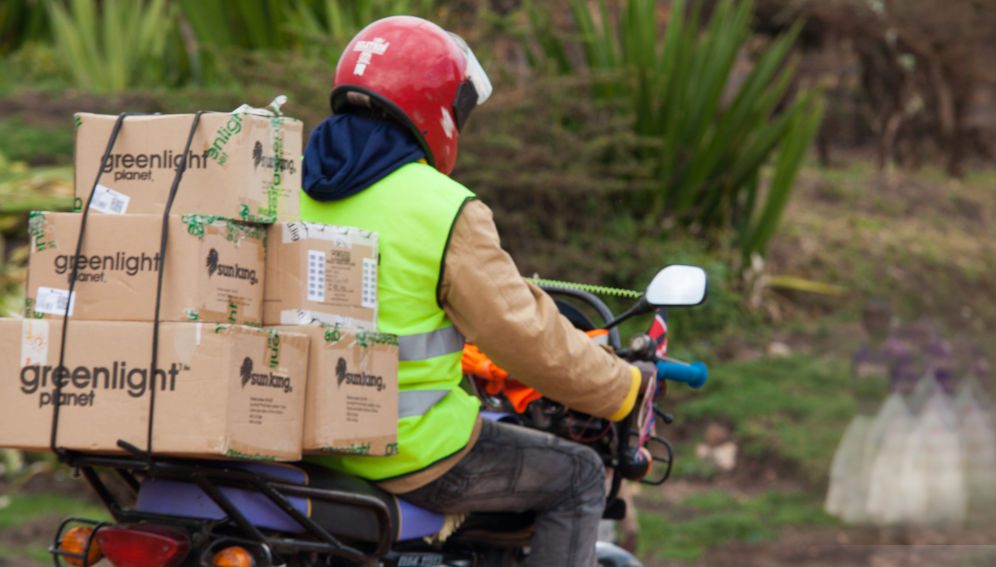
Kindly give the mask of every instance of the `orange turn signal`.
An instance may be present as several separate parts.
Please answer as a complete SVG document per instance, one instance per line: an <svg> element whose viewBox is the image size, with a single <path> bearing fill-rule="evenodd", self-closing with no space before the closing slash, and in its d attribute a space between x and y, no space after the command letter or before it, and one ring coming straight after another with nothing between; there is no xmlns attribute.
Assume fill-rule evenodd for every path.
<svg viewBox="0 0 996 567"><path fill-rule="evenodd" d="M251 554L245 548L238 546L231 546L223 549L215 554L212 559L212 565L215 567L254 567L255 563Z"/></svg>
<svg viewBox="0 0 996 567"><path fill-rule="evenodd" d="M86 546L92 535L93 529L89 527L76 527L69 530L62 538L59 543L59 551L78 555L78 557L68 556L63 556L64 561L74 567L78 567L91 566L95 564L103 557L99 546L97 542L93 541L87 554L85 563L83 559L83 555L86 550Z"/></svg>

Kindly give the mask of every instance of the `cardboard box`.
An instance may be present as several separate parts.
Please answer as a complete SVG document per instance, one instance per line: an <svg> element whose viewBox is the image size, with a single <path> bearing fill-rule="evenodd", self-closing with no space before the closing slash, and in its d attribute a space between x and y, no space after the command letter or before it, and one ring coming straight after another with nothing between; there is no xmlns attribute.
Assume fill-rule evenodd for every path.
<svg viewBox="0 0 996 567"><path fill-rule="evenodd" d="M318 322L371 330L376 329L377 311L377 234L352 227L344 227L305 222L276 223L268 228L267 247L267 279L264 294L263 320L265 325L288 325Z"/></svg>
<svg viewBox="0 0 996 567"><path fill-rule="evenodd" d="M302 122L288 117L271 118L244 113L204 113L192 140L187 168L170 213L190 213L214 215L254 222L273 222L277 220L295 220L299 217L298 196L301 185ZM125 119L93 199L92 208L105 213L162 213L193 121L193 114L133 116ZM117 116L79 113L75 117L75 193L79 207L87 202Z"/></svg>
<svg viewBox="0 0 996 567"><path fill-rule="evenodd" d="M98 452L120 452L116 444L120 438L140 448L146 448L150 390L156 388L153 447L156 454L191 457L229 457L277 460L300 459L309 339L293 333L269 332L252 327L193 323L161 323L158 366L154 387L148 371L151 357L152 323L138 322L70 321L64 370L58 370L62 321L0 319L0 447L47 451L51 432L55 381L62 380L58 445L70 449Z"/></svg>
<svg viewBox="0 0 996 567"><path fill-rule="evenodd" d="M79 274L70 308L70 315L75 319L151 321L154 315L162 221L157 215L107 215L93 214L89 216L81 255L73 262L82 215L73 213L35 213L29 219L31 246L27 284L26 317L62 319L68 296L69 278L73 265L77 265ZM161 321L201 320L205 322L260 323L264 283L265 230L260 227L222 219L192 215L170 216L161 312Z"/></svg>
<svg viewBox="0 0 996 567"><path fill-rule="evenodd" d="M318 454L331 452L373 455L390 455L397 453L398 390L398 348L396 335L324 325L275 327L282 333L292 332L306 334L310 339L308 388L305 404L304 453Z"/></svg>

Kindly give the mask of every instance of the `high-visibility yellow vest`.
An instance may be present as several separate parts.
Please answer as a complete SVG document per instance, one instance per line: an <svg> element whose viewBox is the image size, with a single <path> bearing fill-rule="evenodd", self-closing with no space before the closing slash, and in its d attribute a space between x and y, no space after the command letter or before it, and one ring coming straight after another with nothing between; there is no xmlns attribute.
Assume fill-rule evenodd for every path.
<svg viewBox="0 0 996 567"><path fill-rule="evenodd" d="M469 441L479 410L479 401L459 387L462 379L461 359L464 340L439 304L437 297L450 233L462 207L475 197L471 191L424 163L411 163L401 167L363 191L339 201L318 202L301 193L301 220L337 225L352 226L377 232L379 236L378 309L377 330L399 335L399 390L398 453L392 456L320 456L309 460L371 480L384 480L417 471L459 452Z"/></svg>

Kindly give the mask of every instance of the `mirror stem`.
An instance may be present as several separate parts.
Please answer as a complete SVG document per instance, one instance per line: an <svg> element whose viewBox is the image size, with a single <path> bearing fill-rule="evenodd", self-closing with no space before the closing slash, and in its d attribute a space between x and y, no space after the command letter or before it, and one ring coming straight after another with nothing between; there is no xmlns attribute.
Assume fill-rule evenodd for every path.
<svg viewBox="0 0 996 567"><path fill-rule="evenodd" d="M606 325L604 329L611 329L627 319L650 311L652 307L648 302L644 293L633 306L618 316Z"/></svg>

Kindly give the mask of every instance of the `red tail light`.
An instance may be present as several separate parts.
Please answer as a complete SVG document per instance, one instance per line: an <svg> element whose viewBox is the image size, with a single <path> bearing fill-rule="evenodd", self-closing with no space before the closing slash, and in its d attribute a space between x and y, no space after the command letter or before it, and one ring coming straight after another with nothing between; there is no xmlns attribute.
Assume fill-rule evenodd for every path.
<svg viewBox="0 0 996 567"><path fill-rule="evenodd" d="M153 525L126 525L122 526L107 526L98 530L96 537L105 556L115 567L175 567L189 554L190 544L188 537L183 533L166 527Z"/></svg>

